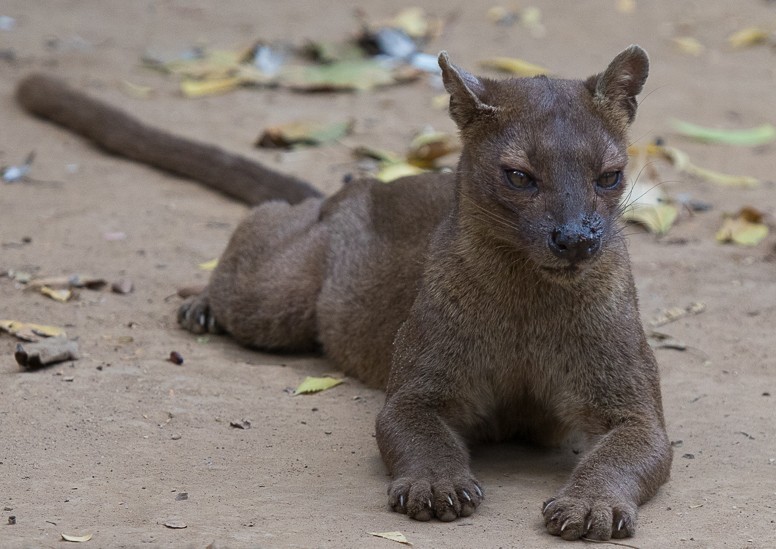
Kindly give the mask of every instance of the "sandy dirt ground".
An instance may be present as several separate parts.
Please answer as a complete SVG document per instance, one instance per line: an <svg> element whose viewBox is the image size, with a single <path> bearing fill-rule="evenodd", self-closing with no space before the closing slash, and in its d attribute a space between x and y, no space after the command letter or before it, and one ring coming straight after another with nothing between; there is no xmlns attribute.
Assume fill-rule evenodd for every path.
<svg viewBox="0 0 776 549"><path fill-rule="evenodd" d="M62 534L92 534L91 547L349 547L397 548L397 543L369 536L369 532L402 531L416 547L549 547L565 543L545 533L538 508L565 480L576 458L569 449L541 450L514 443L476 448L472 467L486 489L486 500L474 516L448 524L414 522L387 509L387 474L374 441L374 420L384 396L353 381L317 395L292 397L288 391L306 376L335 371L335 366L320 357L266 355L241 348L225 337L196 338L176 327L177 287L208 280L196 265L217 256L247 208L184 180L101 153L83 140L22 112L12 98L15 84L33 69L49 72L156 125L224 147L312 181L327 193L337 188L343 175L357 168L349 149L359 143L401 151L423 126L454 132L445 112L430 106L438 92L426 80L369 93L307 95L281 90L250 90L195 100L180 98L174 79L139 66L145 50L174 54L198 43L230 49L262 40L340 39L357 28L350 3L314 1L63 0L56 2L2 1L0 15L15 18L13 29L0 31L0 165L18 164L33 149L37 154L28 183L0 184L0 270L46 275L91 274L113 281L126 276L136 287L130 295L82 289L77 300L62 304L24 288L9 276L0 277L0 317L61 326L79 342L83 358L34 372L21 372L12 357L17 340L0 334L0 547L59 547ZM638 1L634 13L620 13L614 0L534 3L541 8L547 35L539 39L518 26L498 27L484 16L490 2L428 1L421 3L430 13L454 17L425 51L448 50L456 62L475 71L482 58L507 54L539 63L564 76L583 77L603 69L615 54L634 41L651 52L652 70L632 134L639 145L661 136L686 150L699 165L764 180L757 189L723 188L659 168L665 191L674 196L686 193L713 206L709 212L687 215L661 240L635 228L629 230L632 259L645 322L667 308L703 302L707 310L660 328L688 346L685 351L658 349L668 430L676 449L672 478L640 512L638 533L628 544L643 548L776 548L776 267L773 235L751 248L718 244L714 237L724 214L749 204L762 209L771 224L776 206L774 145L746 148L688 143L672 136L668 120L676 117L712 126L743 128L776 121L776 52L766 45L732 52L724 40L733 31L756 23L776 29L776 4L760 0ZM338 120L353 118L356 132L336 145L278 153L251 147L262 127L295 119ZM676 51L671 37L694 36L707 48L698 58ZM126 95L122 81L153 87L155 94L147 100ZM395 9L375 0L357 3L375 18L391 15ZM186 359L181 367L165 360L174 349ZM229 426L243 418L252 422L249 430ZM184 530L164 527L170 521L187 525ZM107 233L124 233L125 239L106 240Z"/></svg>

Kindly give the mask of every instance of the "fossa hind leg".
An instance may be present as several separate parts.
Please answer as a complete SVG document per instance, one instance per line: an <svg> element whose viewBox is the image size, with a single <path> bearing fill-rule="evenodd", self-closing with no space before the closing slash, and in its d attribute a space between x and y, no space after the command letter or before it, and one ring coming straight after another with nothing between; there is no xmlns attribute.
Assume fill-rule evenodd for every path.
<svg viewBox="0 0 776 549"><path fill-rule="evenodd" d="M294 351L312 350L317 346L316 312L315 306L322 282L328 238L326 228L318 220L322 199L310 199L294 207L282 202L268 202L254 209L235 231L212 276L207 288L203 293L184 302L179 309L178 320L183 327L195 333L227 331L243 344L259 348Z"/></svg>

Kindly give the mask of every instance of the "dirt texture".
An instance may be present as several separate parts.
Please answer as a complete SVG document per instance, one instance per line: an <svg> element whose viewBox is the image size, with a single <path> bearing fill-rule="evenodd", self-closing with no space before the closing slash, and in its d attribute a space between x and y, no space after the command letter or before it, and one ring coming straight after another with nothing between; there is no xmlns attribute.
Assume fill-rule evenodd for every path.
<svg viewBox="0 0 776 549"><path fill-rule="evenodd" d="M54 2L3 0L0 15L15 18L13 29L0 31L0 165L18 164L34 149L31 181L0 185L0 270L51 276L79 273L135 283L129 295L81 288L77 300L62 304L28 289L8 276L0 278L0 318L62 326L79 342L81 358L37 371L23 372L13 360L17 339L0 333L0 547L60 547L62 533L93 536L86 547L399 547L369 532L402 531L415 547L550 547L565 543L546 534L539 507L565 480L577 458L573 447L538 449L515 443L475 448L472 468L486 490L486 500L475 515L449 524L414 522L387 509L387 476L374 440L374 421L384 395L353 380L317 395L292 397L288 392L306 376L334 372L336 366L319 357L267 355L241 348L225 337L196 338L176 326L177 288L208 280L197 264L217 257L247 208L184 180L102 153L83 140L20 111L12 96L17 81L33 70L46 71L157 126L221 146L313 182L326 193L337 189L344 174L357 170L350 147L360 144L401 151L424 125L453 133L455 125L431 101L440 91L425 80L369 93L311 94L251 89L195 100L180 97L175 79L139 66L145 50L174 54L199 43L222 48L239 48L256 40L338 40L357 30L351 3L317 0L159 1L69 0ZM637 42L650 52L652 69L631 135L637 145L661 136L687 151L698 165L764 180L757 189L726 188L688 178L659 165L662 187L673 197L685 192L713 206L709 212L687 214L661 239L629 227L630 250L645 323L668 308L703 302L705 311L658 328L686 344L686 350L657 349L669 435L676 446L672 478L640 512L637 536L625 542L641 548L776 547L776 270L773 234L753 248L719 244L714 237L724 215L748 204L762 209L771 225L776 207L774 145L747 148L689 143L672 136L668 120L675 117L711 126L750 127L776 120L776 52L766 45L731 52L725 37L746 25L776 26L776 4L761 0L637 1L634 13L621 13L615 0L534 3L541 9L547 34L539 39L519 25L497 26L485 16L489 3L432 0L420 2L430 13L449 17L444 33L425 47L429 53L447 49L455 63L479 73L478 61L498 54L522 57L570 78L598 73L625 46ZM336 121L353 118L356 132L335 145L284 152L258 151L251 145L264 127L297 119ZM698 58L678 52L671 38L691 34L707 47ZM357 5L375 18L390 16L395 8L376 0L363 0ZM155 89L148 100L126 95L125 81ZM181 366L167 360L173 350L185 359ZM249 430L229 425L249 419Z"/></svg>

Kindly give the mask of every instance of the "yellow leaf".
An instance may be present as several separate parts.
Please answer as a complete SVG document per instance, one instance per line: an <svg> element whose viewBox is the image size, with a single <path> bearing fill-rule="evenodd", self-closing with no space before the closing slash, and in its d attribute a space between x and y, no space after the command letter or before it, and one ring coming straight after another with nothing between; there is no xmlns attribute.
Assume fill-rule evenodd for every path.
<svg viewBox="0 0 776 549"><path fill-rule="evenodd" d="M530 77L538 75L548 74L549 70L545 68L517 58L501 57L495 57L481 61L481 66L511 73L523 77Z"/></svg>
<svg viewBox="0 0 776 549"><path fill-rule="evenodd" d="M393 531L389 532L380 532L382 533L374 532L368 532L370 535L383 538L403 544L408 545L412 545L402 533L398 531Z"/></svg>
<svg viewBox="0 0 776 549"><path fill-rule="evenodd" d="M0 320L0 329L9 333L20 339L28 341L37 341L42 337L66 337L66 333L64 329L56 327L31 323L27 323L14 320Z"/></svg>
<svg viewBox="0 0 776 549"><path fill-rule="evenodd" d="M756 26L751 26L735 32L728 37L727 40L730 46L735 49L740 49L753 46L765 42L769 35L768 31Z"/></svg>
<svg viewBox="0 0 776 549"><path fill-rule="evenodd" d="M406 162L400 161L401 162L387 163L381 168L376 175L379 180L386 183L403 177L421 174L425 172L423 169Z"/></svg>
<svg viewBox="0 0 776 549"><path fill-rule="evenodd" d="M718 231L716 235L717 242L731 242L745 246L752 246L756 245L768 235L769 230L767 226L761 222L763 214L751 207L746 207L741 209L735 217L728 217L724 219L722 226Z"/></svg>
<svg viewBox="0 0 776 549"><path fill-rule="evenodd" d="M432 99L431 104L432 108L440 110L449 108L450 97L447 93L443 94L435 95Z"/></svg>
<svg viewBox="0 0 776 549"><path fill-rule="evenodd" d="M424 10L420 7L407 7L398 12L391 22L394 27L402 30L408 35L414 38L420 38L425 37L429 29L429 23Z"/></svg>
<svg viewBox="0 0 776 549"><path fill-rule="evenodd" d="M86 534L82 536L78 536L61 533L63 540L70 542L86 542L92 539L92 534Z"/></svg>
<svg viewBox="0 0 776 549"><path fill-rule="evenodd" d="M206 271L213 271L216 267L218 264L218 259L212 259L212 260L201 263L198 265L199 269Z"/></svg>
<svg viewBox="0 0 776 549"><path fill-rule="evenodd" d="M342 383L345 380L328 377L312 377L308 376L303 381L294 391L294 395L315 393L332 388Z"/></svg>
<svg viewBox="0 0 776 549"><path fill-rule="evenodd" d="M42 286L40 289L40 293L53 299L61 303L67 302L73 295L71 291L67 289L53 289L48 286Z"/></svg>
<svg viewBox="0 0 776 549"><path fill-rule="evenodd" d="M242 79L235 77L225 77L227 78L200 80L183 80L180 84L181 90L184 96L190 98L194 98L212 95L222 94L233 90L242 84Z"/></svg>
<svg viewBox="0 0 776 549"><path fill-rule="evenodd" d="M666 158L680 172L717 184L725 186L755 187L760 184L760 180L756 178L748 176L740 176L721 173L694 165L690 160L688 154L674 147L654 145L648 145L648 155Z"/></svg>
<svg viewBox="0 0 776 549"><path fill-rule="evenodd" d="M520 12L519 24L531 33L534 38L543 38L546 34L546 29L542 22L542 14L540 9L535 6L528 6Z"/></svg>
<svg viewBox="0 0 776 549"><path fill-rule="evenodd" d="M626 14L632 14L636 9L636 0L618 0L616 4L616 8L618 12Z"/></svg>
<svg viewBox="0 0 776 549"><path fill-rule="evenodd" d="M693 56L700 56L705 51L705 47L696 38L684 36L682 37L676 37L672 39L672 42L679 51L685 54Z"/></svg>
<svg viewBox="0 0 776 549"><path fill-rule="evenodd" d="M624 211L623 218L627 221L638 223L646 227L652 233L658 235L663 235L670 229L677 217L678 213L677 208L669 204L655 204L651 205L633 204Z"/></svg>

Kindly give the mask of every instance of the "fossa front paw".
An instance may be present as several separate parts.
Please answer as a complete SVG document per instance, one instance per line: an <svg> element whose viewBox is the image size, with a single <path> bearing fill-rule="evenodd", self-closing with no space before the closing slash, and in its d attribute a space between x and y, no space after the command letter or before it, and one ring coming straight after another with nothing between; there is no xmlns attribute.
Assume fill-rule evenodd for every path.
<svg viewBox="0 0 776 549"><path fill-rule="evenodd" d="M195 334L210 333L222 333L223 331L216 321L211 311L207 294L203 293L189 298L180 305L177 316L179 324L185 329Z"/></svg>
<svg viewBox="0 0 776 549"><path fill-rule="evenodd" d="M542 512L547 529L550 534L559 536L566 540L575 540L583 537L596 540L607 540L613 538L623 538L633 536L635 532L637 513L636 506L614 497L594 497L560 495L543 503Z"/></svg>
<svg viewBox="0 0 776 549"><path fill-rule="evenodd" d="M482 501L484 496L481 488L476 480L470 477L460 477L452 479L436 479L404 477L400 477L393 482L389 488L389 504L394 511L404 513L416 520L427 521L434 517L441 521L446 522L471 515Z"/></svg>

